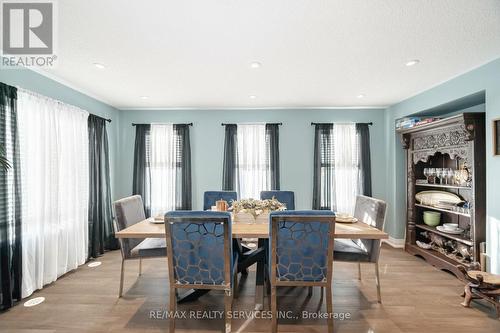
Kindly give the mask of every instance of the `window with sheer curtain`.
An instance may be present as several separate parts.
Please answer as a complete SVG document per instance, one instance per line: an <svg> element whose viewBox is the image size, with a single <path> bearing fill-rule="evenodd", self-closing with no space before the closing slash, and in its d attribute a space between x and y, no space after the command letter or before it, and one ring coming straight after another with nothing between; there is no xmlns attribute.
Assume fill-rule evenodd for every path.
<svg viewBox="0 0 500 333"><path fill-rule="evenodd" d="M360 137L357 131L356 124L352 123L344 124L339 124L319 124L316 126L315 151L315 171L314 182L315 184L313 205L315 209L331 209L338 212L353 214L357 194L363 194L362 177L365 171L361 169L361 150Z"/></svg>
<svg viewBox="0 0 500 333"><path fill-rule="evenodd" d="M176 148L173 124L152 124L150 135L150 147L149 154L150 164L149 164L151 179L151 215L156 216L175 209L176 195Z"/></svg>
<svg viewBox="0 0 500 333"><path fill-rule="evenodd" d="M89 194L88 113L78 108L26 90L18 89L18 117L21 159L22 201L22 296L26 297L45 285L54 281L60 276L84 263L88 253L88 198Z"/></svg>

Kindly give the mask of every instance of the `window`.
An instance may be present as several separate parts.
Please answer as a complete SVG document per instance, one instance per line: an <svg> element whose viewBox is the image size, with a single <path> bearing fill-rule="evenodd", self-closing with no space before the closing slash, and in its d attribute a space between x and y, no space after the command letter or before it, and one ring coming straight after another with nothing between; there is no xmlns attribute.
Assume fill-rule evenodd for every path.
<svg viewBox="0 0 500 333"><path fill-rule="evenodd" d="M150 133L149 162L151 181L151 215L156 216L175 209L176 171L176 148L173 124L152 124Z"/></svg>
<svg viewBox="0 0 500 333"><path fill-rule="evenodd" d="M237 128L237 159L236 163L237 175L236 189L240 198L260 198L260 191L271 189L271 177L269 151L269 145L266 139L266 124L239 124Z"/></svg>
<svg viewBox="0 0 500 333"><path fill-rule="evenodd" d="M359 136L356 129L356 124L321 124L316 130L316 154L318 154L317 161L319 165L319 170L315 169L315 178L319 176L319 182L315 181L315 197L319 199L319 205L315 204L315 209L331 209L338 212L348 213L353 214L356 196L360 193L360 158L360 149Z"/></svg>

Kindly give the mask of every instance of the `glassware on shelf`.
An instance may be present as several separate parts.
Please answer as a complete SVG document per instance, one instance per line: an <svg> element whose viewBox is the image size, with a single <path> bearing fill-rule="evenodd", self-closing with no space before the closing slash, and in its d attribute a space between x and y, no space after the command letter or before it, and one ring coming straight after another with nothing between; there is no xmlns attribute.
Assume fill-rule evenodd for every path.
<svg viewBox="0 0 500 333"><path fill-rule="evenodd" d="M436 174L436 168L429 168L429 176L433 178L433 183L436 184L436 178L435 180Z"/></svg>
<svg viewBox="0 0 500 333"><path fill-rule="evenodd" d="M453 185L453 183L454 171L450 168L446 168L444 172L444 176L446 180L446 184L449 185Z"/></svg>
<svg viewBox="0 0 500 333"><path fill-rule="evenodd" d="M425 178L426 176L427 182L428 183L429 183L430 169L428 168L424 168L424 171L423 171Z"/></svg>
<svg viewBox="0 0 500 333"><path fill-rule="evenodd" d="M444 181L444 169L442 168L436 168L436 177L439 178L439 184L444 184L443 179Z"/></svg>

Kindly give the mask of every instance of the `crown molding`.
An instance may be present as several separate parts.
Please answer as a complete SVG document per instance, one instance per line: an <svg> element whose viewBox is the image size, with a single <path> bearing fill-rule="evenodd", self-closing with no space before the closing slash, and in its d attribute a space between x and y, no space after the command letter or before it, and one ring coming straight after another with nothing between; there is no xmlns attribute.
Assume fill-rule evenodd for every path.
<svg viewBox="0 0 500 333"><path fill-rule="evenodd" d="M298 106L282 106L264 107L266 106L258 107L244 107L238 106L230 107L232 106L216 107L218 106L202 107L191 106L189 107L119 107L116 109L123 111L171 111L194 110L349 110L380 110L380 109L384 110L388 108L388 106L316 106L306 106L302 107Z"/></svg>

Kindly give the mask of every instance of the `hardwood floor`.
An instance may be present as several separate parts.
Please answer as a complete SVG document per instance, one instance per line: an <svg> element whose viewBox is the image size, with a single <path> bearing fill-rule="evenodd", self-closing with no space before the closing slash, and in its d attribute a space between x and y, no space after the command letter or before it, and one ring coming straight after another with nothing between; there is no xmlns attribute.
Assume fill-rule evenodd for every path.
<svg viewBox="0 0 500 333"><path fill-rule="evenodd" d="M335 319L335 332L436 332L473 333L500 332L500 320L496 320L494 311L484 303L474 302L470 310L460 306L463 284L451 275L435 269L418 258L409 255L402 251L383 246L380 265L382 293L382 304L377 304L373 265L366 264L362 266L363 281L358 281L356 264L334 263L334 311L339 314L350 314L350 319ZM128 262L126 268L124 298L117 299L119 281L120 251L113 251L100 258L102 265L94 268L84 266L68 274L30 297L44 296L47 301L35 307L27 308L20 304L0 315L0 331L12 333L59 332L168 332L168 319L162 319L162 311L168 311L167 265L164 260L156 259L143 262L143 275L138 278L138 262ZM307 288L285 288L278 289L278 306L281 311L291 311L291 319L279 319L279 332L327 332L326 319L302 318L302 310L311 313L325 311L325 303L321 300L319 287L315 289L309 298ZM223 319L176 319L177 332L220 332L223 327ZM179 311L195 311L200 310L223 311L223 294L212 292L192 303L179 305ZM239 298L234 303L234 310L251 311L254 305L255 277L252 270L248 277L241 281ZM232 332L270 332L270 319L232 319Z"/></svg>

